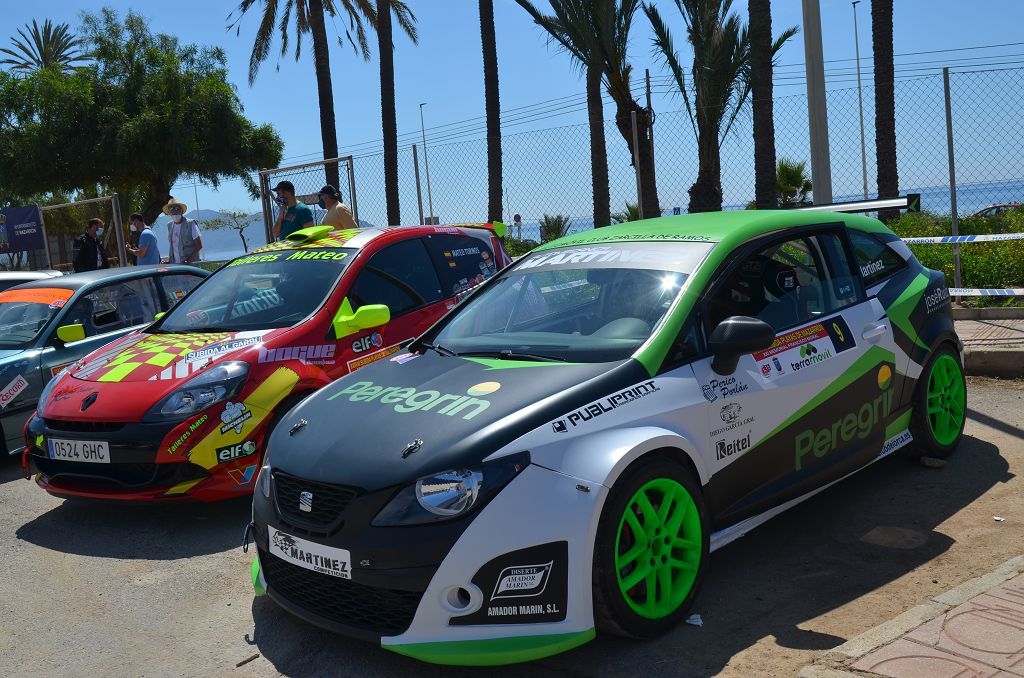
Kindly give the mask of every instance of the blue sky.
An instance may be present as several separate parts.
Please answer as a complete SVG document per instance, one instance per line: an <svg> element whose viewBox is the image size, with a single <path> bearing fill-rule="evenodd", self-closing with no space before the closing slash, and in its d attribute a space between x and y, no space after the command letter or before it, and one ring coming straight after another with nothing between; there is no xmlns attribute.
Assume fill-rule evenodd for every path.
<svg viewBox="0 0 1024 678"><path fill-rule="evenodd" d="M184 41L222 45L228 53L230 74L249 118L273 124L285 140L286 163L315 159L320 153L319 120L309 45L298 64L290 54L277 64L276 56L264 65L254 86L247 84L247 64L258 17L255 9L241 22L241 35L226 31L226 18L237 3L223 0L177 0L173 2L110 0L104 3L123 12L130 8L148 17L155 30L176 34ZM429 143L430 127L483 116L483 88L477 3L472 0L407 0L419 19L420 45L415 47L402 35L397 35L395 57L399 135L419 133L419 103L425 101ZM1020 0L965 2L950 0L897 0L895 14L895 51L902 53L1019 41L1024 5ZM495 0L502 104L504 109L582 93L582 84L568 57L547 46L545 38L513 0ZM377 61L363 62L350 51L334 46L331 56L339 142L343 152L372 149L381 136ZM825 60L852 59L854 52L851 5L847 0L821 0ZM33 19L49 18L76 25L83 2L4 3L5 33ZM180 197L205 208L256 208L238 182L227 182L218 190L200 186L195 194L186 180L176 190ZM805 59L800 35L782 50L778 74L792 79L777 82L777 95L805 93L800 65ZM646 17L638 16L631 46L633 63L640 73L647 66L657 78L666 75L652 54ZM510 128L508 132L585 123L582 103L544 119ZM773 1L774 29L801 24L800 0ZM853 60L826 64L835 74L828 77L829 87L850 88ZM682 22L669 0L657 1L675 29L684 62L689 62ZM861 56L870 58L870 0L859 5ZM659 94L654 98L657 111L681 109L680 98ZM944 55L899 58L903 62L932 61ZM736 0L735 9L746 15L746 1ZM1006 47L1000 53L1024 52L1024 47ZM986 55L983 51L957 53L962 57ZM401 136L404 150L415 139Z"/></svg>

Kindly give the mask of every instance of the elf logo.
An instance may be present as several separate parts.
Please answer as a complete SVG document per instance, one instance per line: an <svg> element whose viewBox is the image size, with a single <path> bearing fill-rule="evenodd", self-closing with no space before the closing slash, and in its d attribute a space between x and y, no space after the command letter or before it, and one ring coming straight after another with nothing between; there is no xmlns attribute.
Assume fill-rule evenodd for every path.
<svg viewBox="0 0 1024 678"><path fill-rule="evenodd" d="M219 462L224 462L254 454L258 450L255 441L246 441L246 442L216 449L217 458Z"/></svg>
<svg viewBox="0 0 1024 678"><path fill-rule="evenodd" d="M360 353L377 348L381 347L383 343L382 337L379 332L374 332L366 336L354 340L351 345L353 352Z"/></svg>
<svg viewBox="0 0 1024 678"><path fill-rule="evenodd" d="M886 364L879 368L876 378L877 384L881 392L872 401L863 403L856 412L850 412L837 418L831 425L817 430L808 429L797 434L794 441L795 449L795 470L800 471L807 455L813 453L814 457L819 459L836 450L840 444L850 443L853 439L862 440L868 437L891 413L893 404L892 369Z"/></svg>
<svg viewBox="0 0 1024 678"><path fill-rule="evenodd" d="M733 455L734 453L745 451L750 448L751 438L749 431L746 436L729 441L725 440L720 440L716 442L716 459L721 460Z"/></svg>

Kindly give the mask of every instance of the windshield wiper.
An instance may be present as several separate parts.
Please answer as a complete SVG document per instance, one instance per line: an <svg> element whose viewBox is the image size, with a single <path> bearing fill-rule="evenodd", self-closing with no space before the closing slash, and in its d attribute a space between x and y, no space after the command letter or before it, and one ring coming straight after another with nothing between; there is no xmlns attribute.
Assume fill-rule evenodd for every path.
<svg viewBox="0 0 1024 678"><path fill-rule="evenodd" d="M483 351L461 352L457 354L460 357L488 357L503 360L520 360L544 362L566 362L566 358L555 356L532 353L516 352L507 349L498 351Z"/></svg>
<svg viewBox="0 0 1024 678"><path fill-rule="evenodd" d="M425 348L431 349L443 356L453 357L459 355L455 352L445 346L432 344L428 342L420 342L419 345Z"/></svg>

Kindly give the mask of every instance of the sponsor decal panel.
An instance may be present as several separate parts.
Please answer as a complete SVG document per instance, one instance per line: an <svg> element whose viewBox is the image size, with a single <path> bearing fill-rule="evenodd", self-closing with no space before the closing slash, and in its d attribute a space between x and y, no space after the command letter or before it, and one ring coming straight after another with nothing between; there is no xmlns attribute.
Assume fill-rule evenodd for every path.
<svg viewBox="0 0 1024 678"><path fill-rule="evenodd" d="M190 424L186 430L182 433L180 437L176 440L166 449L169 454L174 454L185 442L188 438L208 420L209 415L205 414L198 419Z"/></svg>
<svg viewBox="0 0 1024 678"><path fill-rule="evenodd" d="M183 360L187 362L205 361L209 361L225 354L260 342L260 337L249 337L247 338L210 345L189 353L183 356Z"/></svg>
<svg viewBox="0 0 1024 678"><path fill-rule="evenodd" d="M794 372L823 362L842 352L855 347L856 342L843 316L836 316L828 320L816 323L778 336L769 348L752 354L759 366L762 376L768 379L785 373L787 365Z"/></svg>
<svg viewBox="0 0 1024 678"><path fill-rule="evenodd" d="M555 432L567 432L570 428L574 429L584 423L592 420L623 405L635 402L646 396L661 390L651 380L632 387L625 389L598 401L585 406L569 414L565 417L553 423L552 427Z"/></svg>
<svg viewBox="0 0 1024 678"><path fill-rule="evenodd" d="M347 362L347 366L350 372L382 359L392 356L400 350L400 344L396 344L386 348L370 353L364 355L360 357Z"/></svg>
<svg viewBox="0 0 1024 678"><path fill-rule="evenodd" d="M294 536L271 527L269 531L269 545L271 554L286 561L317 573L323 574L343 579L351 579L351 556L349 550L323 545Z"/></svg>
<svg viewBox="0 0 1024 678"><path fill-rule="evenodd" d="M481 567L471 580L485 596L481 608L470 614L450 617L450 626L539 623L563 621L566 617L568 593L568 543L561 540L508 553L493 559Z"/></svg>
<svg viewBox="0 0 1024 678"><path fill-rule="evenodd" d="M295 360L308 365L335 365L335 358L336 344L321 344L317 345L294 346L271 349L260 347L258 363L282 362Z"/></svg>
<svg viewBox="0 0 1024 678"><path fill-rule="evenodd" d="M384 405L392 405L395 412L402 413L422 411L454 417L460 415L465 420L470 420L490 407L490 403L485 397L499 390L501 386L499 382L484 382L468 388L465 395L453 394L444 394L435 390L427 390L417 391L414 387L383 386L377 385L370 381L358 381L350 384L340 391L328 397L328 401L346 397L348 402L378 402Z"/></svg>
<svg viewBox="0 0 1024 678"><path fill-rule="evenodd" d="M236 402L228 401L224 409L221 414L222 425L219 433L224 434L233 429L236 434L240 434L245 421L252 417L252 413L246 406L244 402Z"/></svg>
<svg viewBox="0 0 1024 678"><path fill-rule="evenodd" d="M5 409L10 403L14 401L19 394L29 387L29 383L23 375L18 375L0 391L0 409Z"/></svg>

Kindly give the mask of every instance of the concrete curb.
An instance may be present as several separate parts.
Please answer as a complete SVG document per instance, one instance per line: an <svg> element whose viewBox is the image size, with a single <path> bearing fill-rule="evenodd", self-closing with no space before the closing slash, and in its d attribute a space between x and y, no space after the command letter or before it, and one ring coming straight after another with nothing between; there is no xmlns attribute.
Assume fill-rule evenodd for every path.
<svg viewBox="0 0 1024 678"><path fill-rule="evenodd" d="M880 647L891 643L927 622L981 594L991 590L1024 572L1024 554L1007 560L991 572L966 581L955 587L853 638L824 654L813 663L801 669L797 675L801 678L861 678L870 674L845 670L859 659Z"/></svg>
<svg viewBox="0 0 1024 678"><path fill-rule="evenodd" d="M964 351L964 366L966 374L973 376L982 376L1006 378L1017 378L1024 377L1024 346L1010 347L994 347L990 346L976 347L967 346Z"/></svg>

